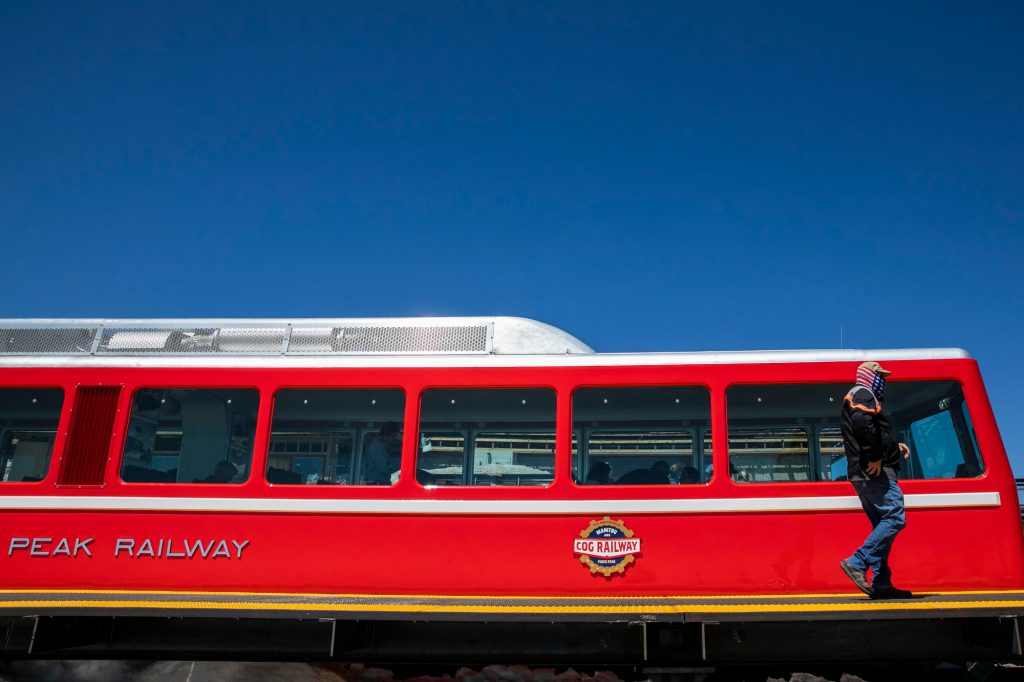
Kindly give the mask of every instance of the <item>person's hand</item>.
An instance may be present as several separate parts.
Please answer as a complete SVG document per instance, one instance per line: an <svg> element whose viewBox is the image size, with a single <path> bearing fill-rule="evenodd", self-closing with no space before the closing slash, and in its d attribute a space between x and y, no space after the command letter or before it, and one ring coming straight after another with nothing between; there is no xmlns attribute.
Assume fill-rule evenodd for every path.
<svg viewBox="0 0 1024 682"><path fill-rule="evenodd" d="M866 472L871 476L876 476L880 475L882 468L882 460L877 460L879 461L868 462L866 469Z"/></svg>
<svg viewBox="0 0 1024 682"><path fill-rule="evenodd" d="M909 459L910 455L910 447L906 444L901 442L899 445L899 449L904 458L905 459Z"/></svg>

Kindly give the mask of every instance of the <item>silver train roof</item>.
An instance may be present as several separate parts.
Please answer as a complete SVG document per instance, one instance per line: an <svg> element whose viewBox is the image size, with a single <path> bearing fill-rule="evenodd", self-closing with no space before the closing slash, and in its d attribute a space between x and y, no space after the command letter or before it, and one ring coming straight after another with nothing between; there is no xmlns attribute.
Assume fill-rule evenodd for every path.
<svg viewBox="0 0 1024 682"><path fill-rule="evenodd" d="M962 349L844 350L807 350L600 354L567 332L537 321L519 317L421 317L407 318L260 319L0 319L0 366L159 366L316 367L477 366L567 366L760 363L970 358Z"/></svg>

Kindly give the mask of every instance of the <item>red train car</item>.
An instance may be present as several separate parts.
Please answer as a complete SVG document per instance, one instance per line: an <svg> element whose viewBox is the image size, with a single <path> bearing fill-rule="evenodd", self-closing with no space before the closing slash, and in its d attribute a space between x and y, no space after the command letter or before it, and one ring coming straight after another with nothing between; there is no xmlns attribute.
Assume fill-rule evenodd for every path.
<svg viewBox="0 0 1024 682"><path fill-rule="evenodd" d="M102 619L134 625L82 652L162 651L175 636L152 625L167 616L184 617L193 636L203 622L215 632L243 616L251 624L291 620L290 636L248 637L255 650L326 656L423 657L422 642L458 622L479 633L484 623L547 623L557 634L532 626L549 659L568 651L575 627L623 623L622 636L599 652L593 639L573 652L618 660L651 655L653 645L629 623L650 623L696 636L703 660L716 636L707 623L790 623L824 619L934 619L1013 616L1024 606L1024 543L1014 481L976 362L956 349L600 354L554 327L513 317L348 320L165 320L5 321L0 328L0 598L10 655L63 655ZM868 523L848 482L838 424L840 405L859 363L870 358L892 370L885 410L913 452L901 475L909 519L892 559L896 580L926 599L885 605L856 597L837 563L862 541ZM337 631L370 621L387 643ZM676 660L689 645L667 646L661 659ZM195 654L194 636L167 647ZM206 645L211 655L231 652L231 646ZM158 633L136 642L126 631Z"/></svg>

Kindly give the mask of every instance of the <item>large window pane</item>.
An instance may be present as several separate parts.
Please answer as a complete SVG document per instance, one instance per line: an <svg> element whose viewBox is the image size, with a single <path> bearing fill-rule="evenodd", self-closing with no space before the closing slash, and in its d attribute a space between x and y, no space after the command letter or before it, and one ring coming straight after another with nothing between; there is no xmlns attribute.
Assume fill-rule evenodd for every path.
<svg viewBox="0 0 1024 682"><path fill-rule="evenodd" d="M685 387L606 388L582 388L573 393L574 464L573 477L577 483L590 485L629 484L665 485L674 483L693 484L709 480L711 470L710 395L706 388ZM583 453L578 452L577 438L583 442Z"/></svg>
<svg viewBox="0 0 1024 682"><path fill-rule="evenodd" d="M63 401L62 389L5 388L0 390L0 482L33 482L42 480L47 475Z"/></svg>
<svg viewBox="0 0 1024 682"><path fill-rule="evenodd" d="M738 482L827 481L846 480L846 461L839 421L844 398L853 383L735 386L727 391L731 476ZM959 384L951 381L902 381L890 380L882 409L900 440L910 445L912 457L901 462L900 478L945 478L978 476L984 468L971 425L970 416Z"/></svg>
<svg viewBox="0 0 1024 682"><path fill-rule="evenodd" d="M845 454L839 429L839 419L843 398L851 386L847 384L736 386L727 390L730 474L734 481L746 483L777 482L803 482L815 480L835 480L845 475Z"/></svg>
<svg viewBox="0 0 1024 682"><path fill-rule="evenodd" d="M290 389L279 391L275 399L268 459L267 481L277 484L291 484L390 485L398 480L399 475L405 401L405 393L397 389Z"/></svg>
<svg viewBox="0 0 1024 682"><path fill-rule="evenodd" d="M258 405L258 391L250 389L169 389L151 388L137 391L133 399L121 471L122 480L129 482L196 483L236 484L246 481L250 471Z"/></svg>
<svg viewBox="0 0 1024 682"><path fill-rule="evenodd" d="M910 446L911 458L903 463L902 478L968 478L981 475L984 470L984 463L973 432L973 426L962 389L956 381L909 382L899 383L890 381L887 388L886 410L893 409L890 417L902 440Z"/></svg>
<svg viewBox="0 0 1024 682"><path fill-rule="evenodd" d="M424 485L517 486L548 485L554 477L555 393L547 389L433 389L425 392L422 398L417 480Z"/></svg>

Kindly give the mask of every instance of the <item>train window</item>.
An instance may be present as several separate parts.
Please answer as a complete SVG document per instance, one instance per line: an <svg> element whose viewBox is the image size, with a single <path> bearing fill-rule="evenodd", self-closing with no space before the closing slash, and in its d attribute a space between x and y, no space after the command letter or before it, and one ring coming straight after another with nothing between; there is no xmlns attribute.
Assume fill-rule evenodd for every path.
<svg viewBox="0 0 1024 682"><path fill-rule="evenodd" d="M576 483L590 485L619 484L693 484L709 481L711 469L710 393L706 388L690 386L671 387L631 387L581 388L573 393L574 468L573 477ZM578 452L575 436L583 444L582 453Z"/></svg>
<svg viewBox="0 0 1024 682"><path fill-rule="evenodd" d="M845 478L845 453L839 428L839 419L843 397L850 388L850 384L787 384L756 386L734 386L727 391L729 466L732 479L744 483L781 482L803 482L815 480L841 480Z"/></svg>
<svg viewBox="0 0 1024 682"><path fill-rule="evenodd" d="M925 381L905 382L889 381L887 388L885 407L887 412L891 411L889 418L901 439L911 447L911 458L902 465L901 478L929 479L942 478L967 478L979 476L984 472L984 465L974 434L973 426L961 386L955 381Z"/></svg>
<svg viewBox="0 0 1024 682"><path fill-rule="evenodd" d="M25 388L0 388L0 482L38 482L47 475L62 407L64 394L61 389Z"/></svg>
<svg viewBox="0 0 1024 682"><path fill-rule="evenodd" d="M421 403L419 451L417 462L417 480L423 485L518 486L548 485L554 477L555 408L555 392L548 389L434 389L424 392Z"/></svg>
<svg viewBox="0 0 1024 682"><path fill-rule="evenodd" d="M844 384L736 386L727 391L730 473L737 482L825 481L846 480L846 461L839 421L843 399L852 385ZM984 469L961 388L953 381L889 381L883 409L899 438L911 446L912 458L901 463L900 478L937 478L970 477L980 475Z"/></svg>
<svg viewBox="0 0 1024 682"><path fill-rule="evenodd" d="M278 392L275 398L266 475L268 482L276 484L323 485L390 485L398 481L406 395L399 389L286 389Z"/></svg>
<svg viewBox="0 0 1024 682"><path fill-rule="evenodd" d="M124 482L197 483L237 484L245 481L249 476L259 397L257 391L252 389L188 388L148 388L137 391L133 398L120 476Z"/></svg>

